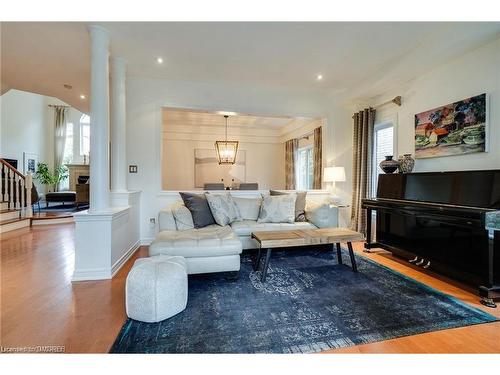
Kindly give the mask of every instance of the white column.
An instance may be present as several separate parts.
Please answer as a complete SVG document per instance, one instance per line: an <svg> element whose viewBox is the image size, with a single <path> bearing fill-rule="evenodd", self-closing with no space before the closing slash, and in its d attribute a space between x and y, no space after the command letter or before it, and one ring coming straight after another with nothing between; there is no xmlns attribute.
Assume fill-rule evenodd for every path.
<svg viewBox="0 0 500 375"><path fill-rule="evenodd" d="M115 192L127 191L126 172L127 172L126 151L126 87L125 83L126 79L126 62L123 58L115 57L111 59L111 190Z"/></svg>
<svg viewBox="0 0 500 375"><path fill-rule="evenodd" d="M90 153L91 157L90 168L90 212L98 212L106 210L109 206L109 34L107 30L100 26L92 25L89 28L91 43L91 62L90 123Z"/></svg>

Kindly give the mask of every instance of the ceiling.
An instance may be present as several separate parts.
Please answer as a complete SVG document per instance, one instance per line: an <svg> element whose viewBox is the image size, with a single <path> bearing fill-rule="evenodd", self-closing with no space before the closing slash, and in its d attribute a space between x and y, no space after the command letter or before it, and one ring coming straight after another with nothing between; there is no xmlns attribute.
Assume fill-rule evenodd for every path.
<svg viewBox="0 0 500 375"><path fill-rule="evenodd" d="M369 22L365 23L345 22L290 23L286 22L256 23L246 22L238 23L168 22L154 23L120 22L116 23L99 23L111 32L111 55L124 57L128 62L128 75L186 81L217 82L246 85L289 88L306 92L344 93L352 91L354 96L365 98L375 96L394 85L411 80L439 65L500 36L500 23L407 23ZM89 93L89 37L86 23L1 23L1 63L2 93L7 88L15 88L56 97L87 113L88 99L82 101L78 96ZM165 62L160 65L155 62L159 55ZM323 81L316 80L316 74L323 74ZM72 85L71 91L62 86L66 83Z"/></svg>
<svg viewBox="0 0 500 375"><path fill-rule="evenodd" d="M295 118L280 116L258 116L247 114L228 113L224 112L219 113L206 111L199 111L179 109L167 109L163 110L163 122L168 126L188 126L197 127L201 126L216 127L224 127L225 123L224 114L228 114L228 127L234 128L243 127L249 129L262 129L282 131L286 129L302 127L316 120L311 118Z"/></svg>
<svg viewBox="0 0 500 375"><path fill-rule="evenodd" d="M268 142L274 142L283 143L282 138L292 134L296 134L303 135L308 133L316 127L321 126L323 120L318 118L276 116L261 116L230 112L216 112L171 108L163 108L163 130L169 139L193 139L210 135L219 134L223 136L225 132L225 120L224 115L228 114L228 126L227 131L229 136L247 137L245 139L250 139Z"/></svg>

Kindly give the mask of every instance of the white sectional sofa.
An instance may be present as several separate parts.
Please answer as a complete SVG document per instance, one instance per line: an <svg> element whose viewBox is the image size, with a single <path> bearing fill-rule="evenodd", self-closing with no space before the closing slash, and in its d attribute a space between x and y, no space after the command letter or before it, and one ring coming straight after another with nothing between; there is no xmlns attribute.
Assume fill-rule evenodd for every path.
<svg viewBox="0 0 500 375"><path fill-rule="evenodd" d="M306 210L305 214L307 221L290 223L261 223L257 222L258 211L257 202L252 202L246 198L235 199L243 220L234 222L227 226L211 225L198 229L193 229L187 222L186 213L187 209L179 202L164 209L159 214L159 232L149 248L149 256L162 254L176 256L183 256L186 260L188 274L239 271L240 267L240 255L243 249L258 249L258 243L251 237L251 233L257 231L267 231L301 229L333 227L338 227L338 208L332 204L315 202L307 200Z"/></svg>

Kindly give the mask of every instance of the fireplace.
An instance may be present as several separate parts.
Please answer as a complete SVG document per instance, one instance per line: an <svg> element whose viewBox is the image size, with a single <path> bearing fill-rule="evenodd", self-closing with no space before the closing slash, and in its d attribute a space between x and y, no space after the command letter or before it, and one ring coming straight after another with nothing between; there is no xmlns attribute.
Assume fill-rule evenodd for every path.
<svg viewBox="0 0 500 375"><path fill-rule="evenodd" d="M81 180L86 178L88 181L88 178L90 174L90 166L87 164L67 164L66 167L68 168L69 174L69 190L72 191L76 191L76 184Z"/></svg>

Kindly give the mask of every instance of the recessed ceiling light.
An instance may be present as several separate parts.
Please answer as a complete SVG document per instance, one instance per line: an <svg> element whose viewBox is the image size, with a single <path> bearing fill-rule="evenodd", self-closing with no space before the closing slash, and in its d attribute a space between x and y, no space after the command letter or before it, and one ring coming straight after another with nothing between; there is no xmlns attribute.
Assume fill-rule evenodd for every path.
<svg viewBox="0 0 500 375"><path fill-rule="evenodd" d="M86 100L86 96L83 94L81 94L80 97L80 99L84 100L85 98Z"/></svg>
<svg viewBox="0 0 500 375"><path fill-rule="evenodd" d="M320 74L318 74L316 78L318 79L316 80L322 80L323 78L324 77Z"/></svg>
<svg viewBox="0 0 500 375"><path fill-rule="evenodd" d="M163 58L161 57L157 57L156 61L157 61L158 64L162 64L163 62Z"/></svg>

